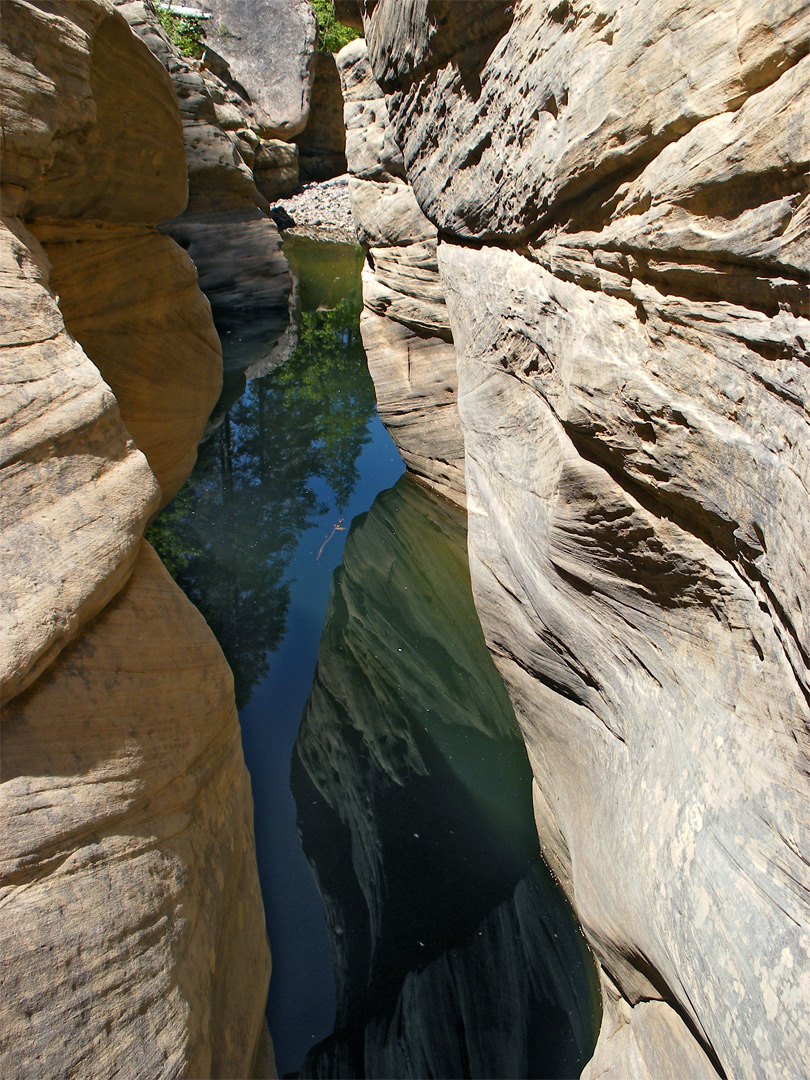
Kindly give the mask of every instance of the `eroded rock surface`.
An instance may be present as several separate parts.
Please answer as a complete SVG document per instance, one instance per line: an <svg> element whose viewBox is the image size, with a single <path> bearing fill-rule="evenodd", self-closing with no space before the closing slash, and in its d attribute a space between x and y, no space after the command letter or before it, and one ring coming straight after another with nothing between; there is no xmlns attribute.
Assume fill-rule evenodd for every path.
<svg viewBox="0 0 810 1080"><path fill-rule="evenodd" d="M459 410L464 436L473 588L486 637L516 707L535 772L538 831L604 968L605 1026L589 1075L684 1075L775 1076L802 1076L810 1067L806 1026L810 980L808 725L808 426L808 94L810 7L805 2L657 3L476 4L380 0L362 5L370 57L417 202L442 237L437 260L458 360Z"/></svg>
<svg viewBox="0 0 810 1080"><path fill-rule="evenodd" d="M97 369L65 329L57 304L47 287L47 259L34 238L14 218L0 228L0 302L3 314L0 344L3 380L0 473L0 535L4 570L0 584L2 678L0 701L6 702L38 676L87 620L97 613L125 581L130 572L147 519L156 510L160 496L158 484L122 422L116 400Z"/></svg>
<svg viewBox="0 0 810 1080"><path fill-rule="evenodd" d="M343 48L337 58L343 86L347 160L352 177L350 188L352 213L359 239L369 253L363 273L364 310L360 323L381 418L394 439L409 469L461 506L464 502L463 443L458 418L455 358L443 290L438 276L436 227L423 215L408 184L402 178L402 157L392 139L386 101L371 71L364 39L357 39Z"/></svg>
<svg viewBox="0 0 810 1080"><path fill-rule="evenodd" d="M153 11L140 0L115 0L119 10L170 75L180 110L188 173L189 200L185 211L164 225L162 229L187 251L197 268L199 284L208 299L221 343L226 381L242 380L247 370L266 370L290 356L289 336L292 282L276 225L269 216L265 195L294 189L298 182L297 151L292 144L260 138L261 121L254 103L234 90L230 71L222 58L215 72L210 61L201 63L182 56L160 26ZM188 318L201 325L196 313L189 312Z"/></svg>
<svg viewBox="0 0 810 1080"><path fill-rule="evenodd" d="M2 971L0 1069L4 1076L106 1077L248 1075L264 1052L263 1011L269 963L253 841L250 791L243 763L230 672L209 629L140 537L151 515L176 491L193 462L200 434L220 387L222 362L218 339L189 258L154 225L181 212L188 194L180 118L170 77L105 0L9 0L3 3L0 111L3 136L0 365L0 545L2 549L2 721L0 881Z"/></svg>
<svg viewBox="0 0 810 1080"><path fill-rule="evenodd" d="M299 170L302 183L326 180L346 173L345 134L343 115L343 100L340 78L333 53L318 51L315 56L314 77L311 95L310 110L306 127L296 140L299 151Z"/></svg>
<svg viewBox="0 0 810 1080"><path fill-rule="evenodd" d="M0 796L5 826L0 866L1 948L3 959L3 1029L0 1056L4 1076L249 1076L260 1040L269 963L253 847L252 802L241 746L230 671L205 621L175 584L145 541L129 584L38 682L4 709Z"/></svg>

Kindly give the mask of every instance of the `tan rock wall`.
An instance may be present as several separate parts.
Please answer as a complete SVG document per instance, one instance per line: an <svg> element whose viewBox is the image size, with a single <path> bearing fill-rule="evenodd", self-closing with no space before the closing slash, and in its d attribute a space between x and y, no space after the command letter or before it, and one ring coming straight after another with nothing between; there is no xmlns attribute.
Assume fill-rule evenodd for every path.
<svg viewBox="0 0 810 1080"><path fill-rule="evenodd" d="M376 393L379 413L410 470L457 504L464 505L463 439L458 420L456 365L444 295L437 264L437 230L420 209L408 184L402 178L401 154L393 142L385 99L370 69L364 39L357 39L343 48L337 58L343 87L347 161L352 177L349 185L352 213L359 239L369 254L362 274L364 309L361 319L361 332Z"/></svg>
<svg viewBox="0 0 810 1080"><path fill-rule="evenodd" d="M128 578L147 519L156 511L160 494L157 482L123 424L115 398L98 371L64 327L62 316L47 286L48 261L34 238L13 218L0 229L0 361L2 373L0 444L0 536L4 569L0 582L0 655L2 659L0 701L6 702L37 677L88 619L97 613Z"/></svg>
<svg viewBox="0 0 810 1080"><path fill-rule="evenodd" d="M520 2L510 5L380 0L362 5L371 60L419 207L441 234L437 260L456 352L468 498L470 559L476 603L486 636L521 720L535 775L537 824L549 860L567 886L603 970L606 1021L588 1076L798 1076L808 1072L810 824L807 605L808 433L807 84L810 8L806 2L661 3Z"/></svg>
<svg viewBox="0 0 810 1080"><path fill-rule="evenodd" d="M242 756L230 671L206 623L173 583L141 535L151 515L175 492L193 463L197 441L220 388L222 353L191 261L153 225L184 208L187 188L180 117L169 77L108 3L10 0L3 5L0 104L4 151L0 245L0 585L1 801L5 826L0 846L2 993L0 997L0 1073L9 1077L247 1076L266 1049L263 1017L269 961L255 861L250 790Z"/></svg>
<svg viewBox="0 0 810 1080"><path fill-rule="evenodd" d="M269 962L253 848L252 803L242 752L229 669L203 618L174 584L151 548L144 542L130 582L40 680L4 710L1 796L5 826L0 871L0 948L3 958L3 1030L0 1059L3 1076L248 1076L262 1031Z"/></svg>

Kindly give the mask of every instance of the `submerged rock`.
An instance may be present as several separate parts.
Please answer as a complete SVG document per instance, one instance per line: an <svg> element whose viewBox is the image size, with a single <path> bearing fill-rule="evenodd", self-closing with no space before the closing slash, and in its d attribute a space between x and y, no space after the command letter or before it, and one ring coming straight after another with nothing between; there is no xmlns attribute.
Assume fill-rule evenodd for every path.
<svg viewBox="0 0 810 1080"><path fill-rule="evenodd" d="M429 0L380 0L362 6L369 56L417 204L441 236L437 261L456 353L469 511L471 573L478 614L522 726L535 776L535 808L545 853L566 885L602 968L605 1021L589 1075L803 1075L810 1067L806 1017L810 966L808 753L807 496L808 455L807 132L809 14L805 3L655 3L466 4Z"/></svg>

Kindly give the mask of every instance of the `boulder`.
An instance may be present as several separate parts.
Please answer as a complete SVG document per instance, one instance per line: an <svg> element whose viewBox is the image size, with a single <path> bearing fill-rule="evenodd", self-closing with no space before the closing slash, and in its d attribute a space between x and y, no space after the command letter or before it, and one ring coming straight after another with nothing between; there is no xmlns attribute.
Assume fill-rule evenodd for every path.
<svg viewBox="0 0 810 1080"><path fill-rule="evenodd" d="M254 153L254 176L257 187L266 200L273 201L290 195L298 188L299 178L299 150L296 144L275 139L261 141Z"/></svg>
<svg viewBox="0 0 810 1080"><path fill-rule="evenodd" d="M214 50L226 60L234 79L257 108L262 137L290 139L302 131L307 122L313 78L317 24L315 14L308 0L201 0L200 6L214 16L206 26L206 38Z"/></svg>

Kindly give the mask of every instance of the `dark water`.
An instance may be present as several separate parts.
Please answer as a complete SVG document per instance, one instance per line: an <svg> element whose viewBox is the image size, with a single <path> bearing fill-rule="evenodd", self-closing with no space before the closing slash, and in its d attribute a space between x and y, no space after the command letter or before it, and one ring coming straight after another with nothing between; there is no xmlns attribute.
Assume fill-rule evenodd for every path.
<svg viewBox="0 0 810 1080"><path fill-rule="evenodd" d="M251 382L207 443L185 488L152 528L150 537L177 580L208 619L232 667L256 809L256 845L274 966L267 1011L281 1076L574 1076L588 1058L595 1034L593 971L581 936L541 860L532 819L529 768L510 706L482 640L470 593L462 514L401 476L402 463L377 417L358 329L360 253L350 246L297 241L287 249L299 288L299 347L282 369Z"/></svg>

